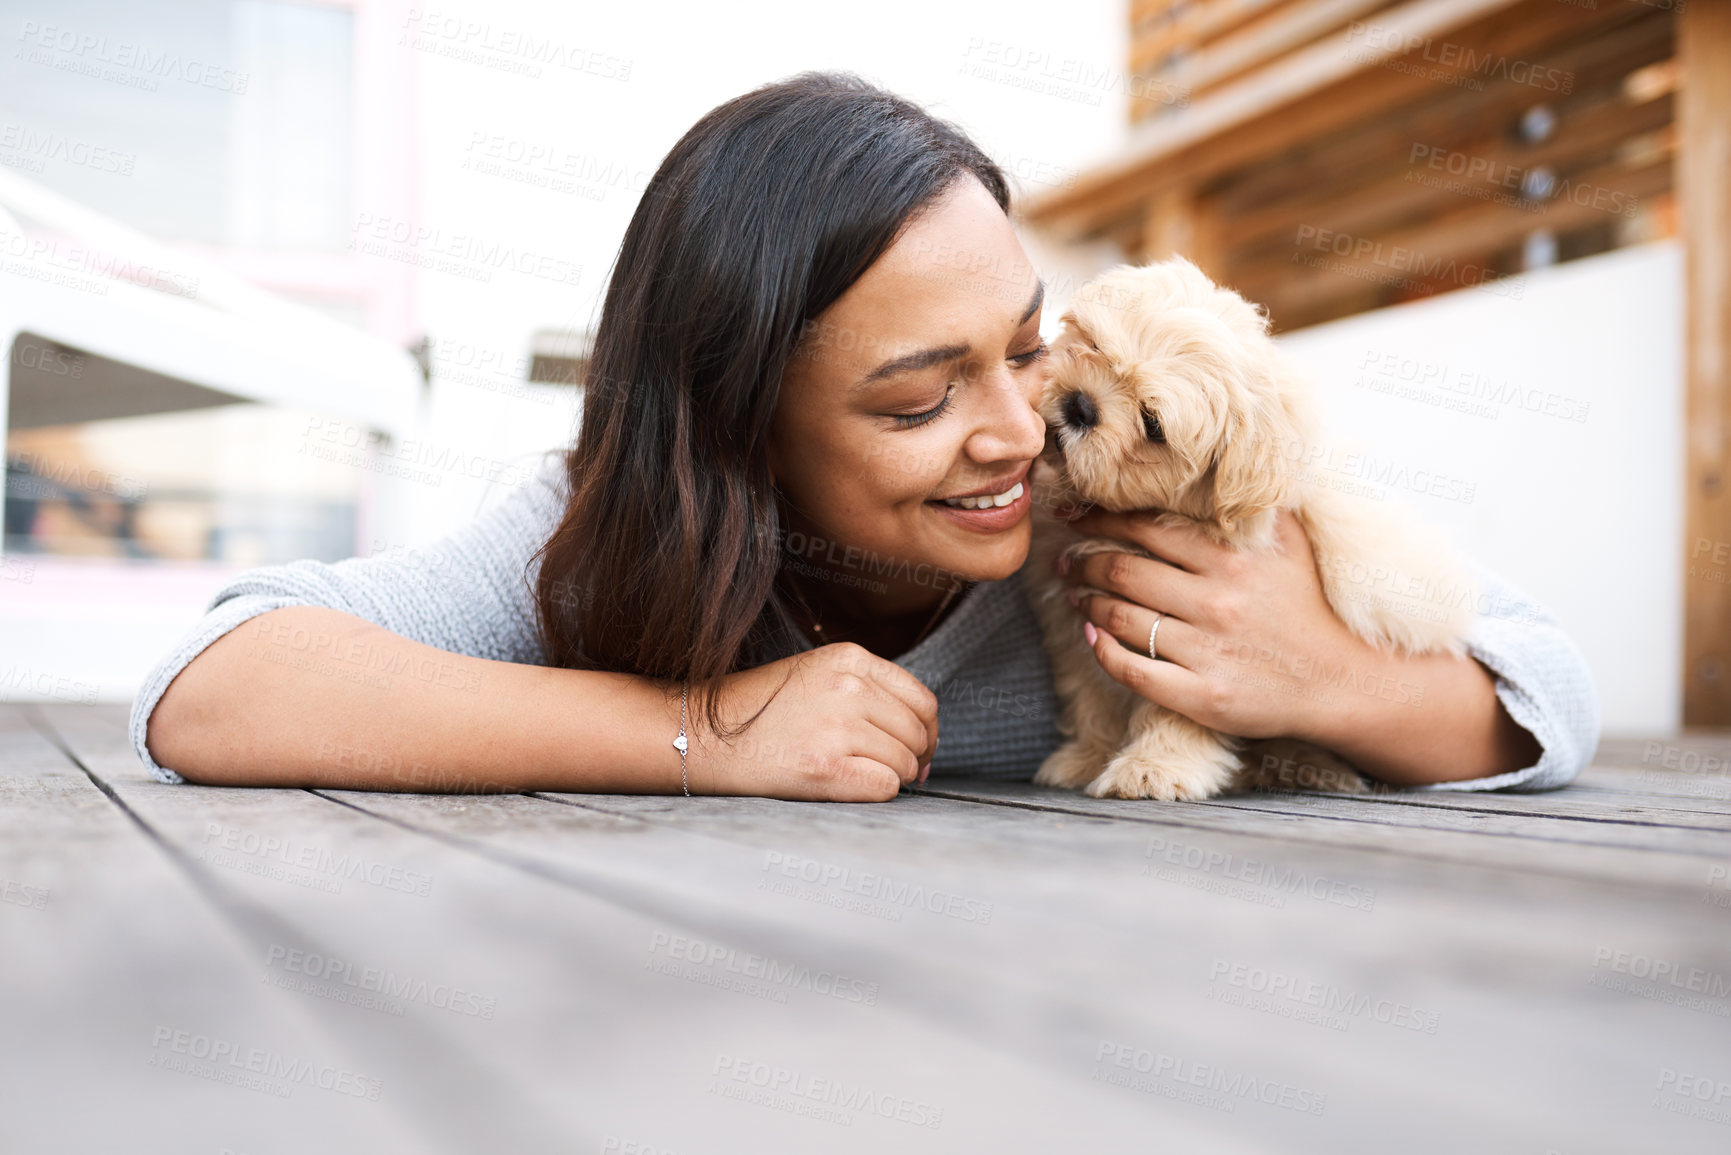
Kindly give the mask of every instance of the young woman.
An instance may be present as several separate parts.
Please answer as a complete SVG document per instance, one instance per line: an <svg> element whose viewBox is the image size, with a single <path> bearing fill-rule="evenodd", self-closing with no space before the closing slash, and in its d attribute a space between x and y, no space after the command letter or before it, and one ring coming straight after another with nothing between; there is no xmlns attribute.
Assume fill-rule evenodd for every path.
<svg viewBox="0 0 1731 1155"><path fill-rule="evenodd" d="M1019 575L1031 543L1029 470L1046 437L1033 405L1042 381L1042 288L1011 229L1004 176L959 130L853 77L809 73L726 102L697 122L662 163L628 227L603 304L575 447L476 523L420 556L285 565L249 572L221 591L203 623L148 679L133 709L132 738L144 763L169 782L376 789L741 794L844 801L884 800L931 772L1027 779L1059 741L1049 670ZM1573 778L1597 744L1597 702L1579 654L1548 617L1492 576L1469 657L1395 660L1359 644L1326 606L1304 534L1289 520L1280 553L1241 558L1138 517L1091 512L1079 525L1145 545L1158 560L1106 554L1068 577L1114 593L1087 602L1095 654L1109 674L1151 699L1228 733L1307 738L1392 783L1469 789L1553 787ZM1407 685L1403 694L1317 694L1281 662L1247 671L1207 660L1203 636L1224 652L1278 654L1368 673L1362 685ZM1167 615L1160 662L1142 650L1152 610Z"/></svg>

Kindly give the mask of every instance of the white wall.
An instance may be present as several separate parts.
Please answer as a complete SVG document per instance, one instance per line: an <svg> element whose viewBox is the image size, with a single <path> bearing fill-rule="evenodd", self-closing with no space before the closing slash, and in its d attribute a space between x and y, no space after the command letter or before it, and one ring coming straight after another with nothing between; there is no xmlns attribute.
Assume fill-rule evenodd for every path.
<svg viewBox="0 0 1731 1155"><path fill-rule="evenodd" d="M1518 278L1519 297L1474 288L1290 333L1283 344L1315 372L1336 439L1417 470L1447 475L1458 501L1408 491L1400 495L1424 517L1449 529L1461 547L1537 597L1554 612L1586 655L1600 690L1606 733L1666 731L1681 724L1683 336L1681 249L1664 241L1561 265Z"/></svg>

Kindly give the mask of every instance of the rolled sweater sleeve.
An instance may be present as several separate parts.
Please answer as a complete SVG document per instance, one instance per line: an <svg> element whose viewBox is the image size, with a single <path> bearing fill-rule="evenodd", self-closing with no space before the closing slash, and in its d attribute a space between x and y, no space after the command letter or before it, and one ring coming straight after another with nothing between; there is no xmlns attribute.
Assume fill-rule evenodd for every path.
<svg viewBox="0 0 1731 1155"><path fill-rule="evenodd" d="M1497 696L1513 720L1533 735L1542 749L1537 763L1521 769L1483 778L1437 783L1414 788L1420 790L1485 791L1489 790L1540 791L1566 786L1592 760L1600 736L1600 713L1597 694L1585 659L1552 616L1526 593L1476 562L1472 568L1479 590L1479 614L1467 642L1467 651L1494 675Z"/></svg>
<svg viewBox="0 0 1731 1155"><path fill-rule="evenodd" d="M400 549L329 564L306 560L247 571L218 591L201 622L147 675L131 708L130 737L141 762L162 782L182 782L181 775L154 762L145 742L149 717L172 680L201 652L219 638L257 615L288 606L321 606L354 615L401 636L455 654L528 664L545 664L536 626L530 562L556 525L565 501L563 455L551 455L533 477L462 529L423 549Z"/></svg>

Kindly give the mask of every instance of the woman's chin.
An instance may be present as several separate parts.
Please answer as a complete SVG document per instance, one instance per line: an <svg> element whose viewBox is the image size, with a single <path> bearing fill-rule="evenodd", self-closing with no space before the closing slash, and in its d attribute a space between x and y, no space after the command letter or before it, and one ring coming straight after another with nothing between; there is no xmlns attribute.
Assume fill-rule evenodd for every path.
<svg viewBox="0 0 1731 1155"><path fill-rule="evenodd" d="M981 535L964 550L951 549L943 551L943 557L933 559L936 564L973 582L1005 580L1015 574L1027 559L1031 542L1031 521L1024 517L1020 522L997 534Z"/></svg>

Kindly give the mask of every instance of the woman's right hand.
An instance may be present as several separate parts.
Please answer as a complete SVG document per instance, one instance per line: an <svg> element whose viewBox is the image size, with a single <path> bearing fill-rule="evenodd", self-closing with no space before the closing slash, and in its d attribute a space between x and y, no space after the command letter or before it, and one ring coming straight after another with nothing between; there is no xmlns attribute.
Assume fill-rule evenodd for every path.
<svg viewBox="0 0 1731 1155"><path fill-rule="evenodd" d="M731 742L720 740L691 715L686 729L692 740L686 756L692 793L759 796L793 800L846 802L885 801L895 797L903 784L924 779L938 739L937 697L908 671L854 643L835 643L728 676L721 697L722 716L734 725L764 706L758 718Z"/></svg>

